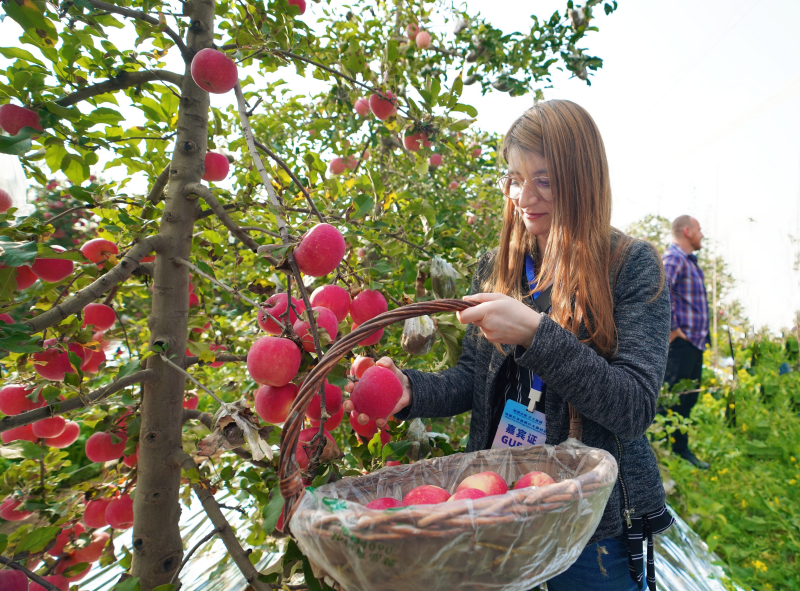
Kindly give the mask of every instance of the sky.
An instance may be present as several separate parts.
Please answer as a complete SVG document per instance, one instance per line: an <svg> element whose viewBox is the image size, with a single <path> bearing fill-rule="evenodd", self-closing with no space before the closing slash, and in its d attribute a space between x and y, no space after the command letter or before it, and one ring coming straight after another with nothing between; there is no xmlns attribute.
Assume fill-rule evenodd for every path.
<svg viewBox="0 0 800 591"><path fill-rule="evenodd" d="M793 0L675 0L665 4L644 0L620 0L618 11L607 17L600 8L594 24L601 28L580 44L604 60L604 65L591 79L592 85L559 73L544 97L573 100L589 110L602 132L609 160L614 197L613 224L621 229L651 213L673 218L686 213L698 218L706 237L705 248L726 260L737 283L732 296L741 300L754 327L768 326L774 331L792 324L795 311L800 309L800 274L792 268L797 250L790 236L800 237L800 59L800 39L793 27L800 19L800 2ZM467 7L507 33L527 29L531 13L547 16L565 6L564 0L470 0ZM481 97L476 85L466 88L462 100L479 108L477 126L486 131L501 133L532 103L532 96L513 97L497 92ZM287 80L295 92L315 92L321 88L319 81L301 79L286 69L275 74ZM7 18L0 25L0 35L19 37L17 26ZM321 6L310 1L304 19L311 24ZM232 96L212 95L212 105L221 107L231 102ZM131 124L141 114L131 109ZM10 167L0 161L0 176ZM109 170L111 178L121 173Z"/></svg>

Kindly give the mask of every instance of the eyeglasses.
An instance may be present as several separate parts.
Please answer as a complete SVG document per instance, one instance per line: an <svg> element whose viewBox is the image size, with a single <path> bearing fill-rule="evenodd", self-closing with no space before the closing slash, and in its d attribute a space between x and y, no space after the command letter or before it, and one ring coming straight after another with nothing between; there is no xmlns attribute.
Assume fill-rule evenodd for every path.
<svg viewBox="0 0 800 591"><path fill-rule="evenodd" d="M505 197L514 201L519 199L525 186L529 182L516 176L508 175L504 175L497 181L498 186ZM531 178L530 180L536 190L537 196L546 201L550 201L551 198L550 193L551 189L549 177L545 176Z"/></svg>

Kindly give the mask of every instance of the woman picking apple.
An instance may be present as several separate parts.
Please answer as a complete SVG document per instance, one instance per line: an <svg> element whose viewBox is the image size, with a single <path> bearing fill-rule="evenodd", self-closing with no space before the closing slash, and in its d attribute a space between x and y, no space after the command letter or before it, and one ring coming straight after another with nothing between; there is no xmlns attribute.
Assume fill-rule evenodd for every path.
<svg viewBox="0 0 800 591"><path fill-rule="evenodd" d="M643 583L643 538L648 538L647 585L655 589L651 534L663 531L673 522L665 507L665 494L656 462L645 433L653 420L666 364L670 326L670 301L659 256L648 243L636 240L611 227L611 190L606 156L600 132L589 114L573 102L556 100L539 103L516 120L504 138L502 154L509 171L498 183L506 199L498 247L481 258L467 300L479 304L457 314L468 327L457 366L437 373L398 369L387 356L377 363L395 372L404 390L393 411L395 418L448 417L472 410L468 451L546 443L556 445L569 437L569 403L583 416L583 444L610 452L619 464L619 476L597 529L575 564L547 582L549 591L582 589L624 591L638 589ZM513 421L522 409L525 423L535 427L523 429ZM353 402L344 402L345 413L353 410Z"/></svg>

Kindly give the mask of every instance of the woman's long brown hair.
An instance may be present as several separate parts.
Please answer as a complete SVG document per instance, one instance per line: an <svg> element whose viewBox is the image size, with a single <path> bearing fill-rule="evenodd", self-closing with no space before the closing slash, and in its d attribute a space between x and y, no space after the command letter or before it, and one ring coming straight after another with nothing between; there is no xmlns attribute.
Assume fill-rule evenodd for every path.
<svg viewBox="0 0 800 591"><path fill-rule="evenodd" d="M537 253L536 239L527 230L512 200L506 200L499 246L492 273L483 286L484 291L504 293L518 299L529 294L527 288L523 293L524 258L526 253L537 255L542 262L536 276L539 287L553 283L551 319L577 336L583 326L589 335L583 342L591 341L603 356L612 357L616 348L616 328L613 316L613 299L608 275L633 241L610 226L612 202L607 160L601 135L591 116L577 104L562 99L538 103L514 122L504 138L502 156L506 162L524 170L524 155L532 153L542 156L546 162L553 198L552 222L545 253ZM611 232L617 232L613 254L611 250Z"/></svg>

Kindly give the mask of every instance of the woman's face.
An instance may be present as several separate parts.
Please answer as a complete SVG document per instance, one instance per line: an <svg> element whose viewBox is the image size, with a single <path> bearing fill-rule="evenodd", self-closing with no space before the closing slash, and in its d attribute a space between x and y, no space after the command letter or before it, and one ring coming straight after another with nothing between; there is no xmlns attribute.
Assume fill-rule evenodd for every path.
<svg viewBox="0 0 800 591"><path fill-rule="evenodd" d="M511 201L515 204L517 213L522 216L526 228L532 235L537 236L540 247L547 236L551 227L553 206L552 202L553 196L549 181L547 167L543 156L529 152L517 152L510 160L509 176L513 178L512 187L516 188L518 198Z"/></svg>

